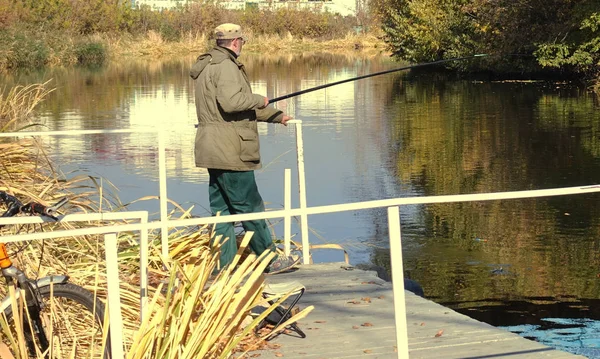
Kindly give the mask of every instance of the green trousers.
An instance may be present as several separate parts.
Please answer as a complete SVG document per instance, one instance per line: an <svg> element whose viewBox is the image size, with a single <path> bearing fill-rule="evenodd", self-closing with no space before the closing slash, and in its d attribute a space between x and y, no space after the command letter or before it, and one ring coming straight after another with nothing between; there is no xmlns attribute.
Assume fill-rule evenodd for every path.
<svg viewBox="0 0 600 359"><path fill-rule="evenodd" d="M264 203L258 191L253 171L233 171L214 169L209 169L209 198L212 215L223 215L261 212L265 210ZM274 250L274 245L266 221L262 220L243 221L242 225L245 231L253 231L254 233L249 245L255 254L259 255L266 250ZM220 263L221 269L232 262L237 250L237 246L233 222L217 224L215 231L215 238L222 234L222 240L227 240L221 248Z"/></svg>

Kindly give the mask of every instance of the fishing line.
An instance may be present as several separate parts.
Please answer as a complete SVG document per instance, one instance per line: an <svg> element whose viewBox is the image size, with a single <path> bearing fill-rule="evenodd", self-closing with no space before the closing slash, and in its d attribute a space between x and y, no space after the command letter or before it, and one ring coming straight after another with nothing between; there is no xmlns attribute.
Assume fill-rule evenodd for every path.
<svg viewBox="0 0 600 359"><path fill-rule="evenodd" d="M286 99L332 86L348 82L389 73L405 70L421 67L434 65L454 61L460 61L480 57L491 56L488 54L476 54L470 56L446 59L426 63L416 64L399 68L369 74L356 77L331 83L322 85L316 87L303 90L286 95L274 98L269 100L269 103L274 103Z"/></svg>

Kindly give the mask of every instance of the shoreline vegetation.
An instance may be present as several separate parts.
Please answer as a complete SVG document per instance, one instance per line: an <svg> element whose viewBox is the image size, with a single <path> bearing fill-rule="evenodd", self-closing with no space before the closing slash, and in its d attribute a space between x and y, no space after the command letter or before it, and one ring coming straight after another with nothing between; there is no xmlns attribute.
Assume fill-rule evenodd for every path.
<svg viewBox="0 0 600 359"><path fill-rule="evenodd" d="M194 1L182 3L171 9L155 10L146 5L132 6L130 1L78 0L0 0L0 72L24 68L38 68L46 66L99 65L129 56L156 57L198 54L208 49L213 31L218 24L227 22L240 24L250 36L246 51L265 53L269 52L298 51L387 53L400 62L416 64L466 57L476 54L493 54L482 61L444 63L442 68L459 73L485 73L504 78L516 77L522 79L539 75L576 81L600 93L600 3L596 0L559 0L540 8L535 0L520 0L515 3L492 2L484 0L448 1L434 4L429 0L386 0L358 1L356 13L351 16L288 7L268 10L250 6L242 10L228 10L217 3Z"/></svg>
<svg viewBox="0 0 600 359"><path fill-rule="evenodd" d="M386 48L380 28L372 21L353 16L316 12L310 9L293 9L261 10L254 8L243 10L227 10L218 5L201 2L190 2L173 8L156 11L145 5L132 7L128 1L107 2L99 0L0 0L0 72L54 66L91 65L95 66L129 57L151 57L197 55L210 49L214 43L212 33L218 24L228 22L240 24L249 40L245 48L247 52L300 51L338 51L383 52Z"/></svg>
<svg viewBox="0 0 600 359"><path fill-rule="evenodd" d="M392 55L386 49L385 43L376 35L372 33L364 34L348 33L342 38L331 40L319 40L308 38L296 38L289 33L285 35L269 35L248 33L248 41L244 46L244 52L254 53L280 51L292 54L304 52L328 52L350 54L356 54L361 56ZM106 44L110 61L117 61L135 57L159 59L163 57L198 55L211 49L214 45L214 40L205 34L188 34L178 41L166 41L160 33L152 31L142 37L133 38L129 36L125 37L115 38L96 36L97 41Z"/></svg>
<svg viewBox="0 0 600 359"><path fill-rule="evenodd" d="M23 69L31 69L47 66L67 67L72 66L102 66L110 62L117 62L133 58L150 59L160 59L170 57L198 56L215 46L213 39L204 34L188 34L175 41L164 39L160 33L151 31L144 35L125 35L121 36L105 34L96 34L88 37L84 40L76 41L72 39L66 41L61 48L54 48L50 46L41 53L29 53L20 55L13 52L0 59L0 73ZM245 53L284 52L290 54L310 52L326 52L364 57L385 55L391 56L381 38L372 33L363 34L349 33L339 39L327 40L321 40L309 38L296 38L289 33L285 35L255 35L250 32L248 41L244 49ZM10 56L22 56L18 59L11 59Z"/></svg>

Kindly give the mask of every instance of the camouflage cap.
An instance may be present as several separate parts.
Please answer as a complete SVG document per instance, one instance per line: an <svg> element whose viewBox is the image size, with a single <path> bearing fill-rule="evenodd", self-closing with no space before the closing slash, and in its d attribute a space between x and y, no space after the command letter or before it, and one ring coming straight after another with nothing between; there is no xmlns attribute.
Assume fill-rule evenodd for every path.
<svg viewBox="0 0 600 359"><path fill-rule="evenodd" d="M246 41L246 37L243 35L241 27L240 25L230 23L226 23L220 25L215 28L214 32L216 39L231 39L242 38Z"/></svg>

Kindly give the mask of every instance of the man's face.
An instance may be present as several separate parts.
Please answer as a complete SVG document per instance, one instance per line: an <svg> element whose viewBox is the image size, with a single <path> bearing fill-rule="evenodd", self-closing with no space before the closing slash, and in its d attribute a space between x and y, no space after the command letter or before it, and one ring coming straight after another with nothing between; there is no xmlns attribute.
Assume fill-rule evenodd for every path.
<svg viewBox="0 0 600 359"><path fill-rule="evenodd" d="M235 40L234 38L234 43L235 53L239 56L241 53L243 45L245 42L246 41L242 38L236 38Z"/></svg>

